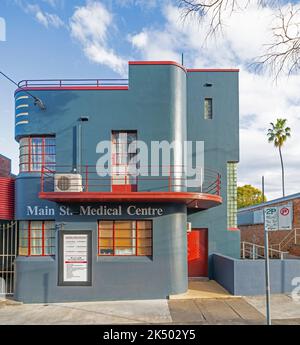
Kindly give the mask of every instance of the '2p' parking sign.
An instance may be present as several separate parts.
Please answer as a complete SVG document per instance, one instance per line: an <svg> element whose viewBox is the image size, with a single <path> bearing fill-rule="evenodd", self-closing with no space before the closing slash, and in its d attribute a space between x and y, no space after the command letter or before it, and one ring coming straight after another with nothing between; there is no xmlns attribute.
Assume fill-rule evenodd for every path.
<svg viewBox="0 0 300 345"><path fill-rule="evenodd" d="M272 207L268 207L264 209L265 221L265 228L267 231L282 230L291 230L292 228L293 214L292 204L286 204L288 205L284 205Z"/></svg>
<svg viewBox="0 0 300 345"><path fill-rule="evenodd" d="M278 230L278 211L277 207L268 207L264 209L264 221L265 229L268 231Z"/></svg>

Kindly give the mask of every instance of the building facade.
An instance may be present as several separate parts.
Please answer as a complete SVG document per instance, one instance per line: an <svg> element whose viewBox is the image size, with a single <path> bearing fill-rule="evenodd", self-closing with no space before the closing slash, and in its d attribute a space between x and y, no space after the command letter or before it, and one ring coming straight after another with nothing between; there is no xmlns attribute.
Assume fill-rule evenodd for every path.
<svg viewBox="0 0 300 345"><path fill-rule="evenodd" d="M17 246L17 223L14 219L14 210L15 180L14 176L11 172L11 160L5 156L0 154L0 299L5 295L13 295L14 279L14 260L16 256Z"/></svg>
<svg viewBox="0 0 300 345"><path fill-rule="evenodd" d="M241 232L241 241L244 242L253 243L264 247L264 233L263 210L267 207L274 207L278 214L278 223L275 230L269 232L269 244L271 248L289 253L296 256L300 256L300 193L290 195L269 201L264 203L243 208L238 210L238 226Z"/></svg>
<svg viewBox="0 0 300 345"><path fill-rule="evenodd" d="M236 165L239 159L239 127L238 70L188 70L175 62L129 62L129 80L49 81L22 81L15 93L16 111L15 137L20 146L20 171L16 179L15 216L19 223L19 249L15 264L16 272L15 299L26 302L43 302L164 298L187 291L188 277L201 276L211 277L213 273L212 254L219 253L237 258L240 256L240 237L236 222ZM181 158L183 142L203 142L204 163L199 166L201 183L196 186L189 184ZM181 143L173 147L168 163L161 155L155 165L151 158L143 165L137 161L142 149L134 144L140 140L149 148L155 142ZM105 153L103 143L110 143L109 164L101 164ZM196 156L196 147L190 153L192 158ZM38 99L33 100L28 91Z"/></svg>

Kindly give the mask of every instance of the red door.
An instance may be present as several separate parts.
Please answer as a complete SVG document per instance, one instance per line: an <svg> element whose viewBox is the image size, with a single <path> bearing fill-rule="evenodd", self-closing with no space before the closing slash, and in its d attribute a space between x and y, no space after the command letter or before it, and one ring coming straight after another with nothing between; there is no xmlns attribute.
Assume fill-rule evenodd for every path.
<svg viewBox="0 0 300 345"><path fill-rule="evenodd" d="M192 231L188 233L188 277L208 277L208 229L192 229Z"/></svg>

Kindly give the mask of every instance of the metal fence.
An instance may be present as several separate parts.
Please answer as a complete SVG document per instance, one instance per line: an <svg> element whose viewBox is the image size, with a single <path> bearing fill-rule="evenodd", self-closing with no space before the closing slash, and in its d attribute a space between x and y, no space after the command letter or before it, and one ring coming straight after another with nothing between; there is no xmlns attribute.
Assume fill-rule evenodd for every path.
<svg viewBox="0 0 300 345"><path fill-rule="evenodd" d="M0 222L0 280L1 284L0 289L1 296L3 299L3 293L7 296L12 296L14 292L14 261L16 257L17 253L17 222L13 221L8 221L4 222Z"/></svg>

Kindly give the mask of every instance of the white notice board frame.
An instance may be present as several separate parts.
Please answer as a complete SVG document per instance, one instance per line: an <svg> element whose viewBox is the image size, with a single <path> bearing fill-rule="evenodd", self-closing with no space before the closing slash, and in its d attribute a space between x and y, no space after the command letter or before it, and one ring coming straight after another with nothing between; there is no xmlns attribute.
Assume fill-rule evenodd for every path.
<svg viewBox="0 0 300 345"><path fill-rule="evenodd" d="M92 231L84 231L80 230L76 231L68 230L59 230L59 255L58 278L58 285L63 286L92 286ZM81 247L81 253L78 252L78 243ZM74 248L71 248L72 240L74 244Z"/></svg>

